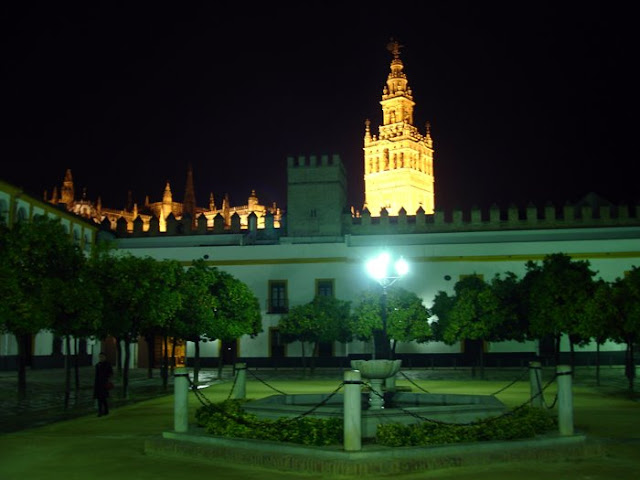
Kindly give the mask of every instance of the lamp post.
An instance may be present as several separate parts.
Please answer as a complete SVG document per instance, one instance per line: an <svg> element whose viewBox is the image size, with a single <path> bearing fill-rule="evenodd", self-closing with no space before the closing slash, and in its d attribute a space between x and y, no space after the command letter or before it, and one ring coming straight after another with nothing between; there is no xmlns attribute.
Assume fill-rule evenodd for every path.
<svg viewBox="0 0 640 480"><path fill-rule="evenodd" d="M373 331L374 343L374 351L373 358L390 359L391 355L390 344L387 331L387 288L400 278L408 273L409 267L407 262L401 257L393 262L389 253L384 252L367 262L366 267L369 275L379 283L382 288L381 302L381 311L382 329Z"/></svg>

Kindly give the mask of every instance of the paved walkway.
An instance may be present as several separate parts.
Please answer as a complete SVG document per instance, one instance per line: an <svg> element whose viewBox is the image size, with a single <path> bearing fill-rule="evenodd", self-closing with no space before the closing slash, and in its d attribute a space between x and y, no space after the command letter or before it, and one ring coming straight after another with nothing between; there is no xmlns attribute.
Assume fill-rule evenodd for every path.
<svg viewBox="0 0 640 480"><path fill-rule="evenodd" d="M23 400L17 400L17 373L13 371L0 371L0 433L4 433L26 429L58 421L97 413L93 395L93 367L81 367L79 378L80 387L77 393L72 389L68 409L64 408L65 388L65 378L63 369L27 370L27 397ZM113 408L173 393L173 377L169 376L167 390L163 388L159 370L153 370L152 378L148 378L148 369L131 369L129 376L129 399L122 398L121 381L116 379L116 387L110 398L110 406ZM250 369L247 379L265 382L276 379L335 379L338 386L342 378L342 369L316 369L311 377L309 370L295 369ZM444 369L403 369L398 377L398 381L429 380L463 380L472 378L468 368ZM622 367L603 367L601 371L601 386L606 389L624 390L627 386ZM485 379L502 381L507 385L516 379L528 380L528 371L521 368L485 369ZM202 370L200 378L201 385L227 381L232 385L233 373L230 367L225 369L219 379L216 370ZM573 379L576 385L595 386L595 367L579 367ZM553 378L554 368L544 369L543 380Z"/></svg>
<svg viewBox="0 0 640 480"><path fill-rule="evenodd" d="M27 369L26 375L27 383L27 394L25 399L19 400L17 393L17 371L0 371L0 434L34 427L58 421L96 413L97 409L93 395L94 367L88 366L79 368L79 390L75 391L74 374L72 370L71 390L68 408L64 409L65 399L65 373L63 369ZM173 393L173 376L169 376L166 391L163 387L159 369L154 369L149 379L147 369L136 368L129 371L129 395L126 400L122 394L122 381L116 372L114 384L116 385L109 400L109 405L113 408ZM203 371L200 377L201 382L210 383L232 380L231 370L224 370L221 378L217 379L217 371L211 370Z"/></svg>

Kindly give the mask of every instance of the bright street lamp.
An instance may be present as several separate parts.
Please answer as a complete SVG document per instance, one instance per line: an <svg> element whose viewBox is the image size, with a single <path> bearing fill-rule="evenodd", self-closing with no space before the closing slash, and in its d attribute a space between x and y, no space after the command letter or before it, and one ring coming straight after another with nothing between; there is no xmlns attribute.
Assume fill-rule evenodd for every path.
<svg viewBox="0 0 640 480"><path fill-rule="evenodd" d="M389 338L387 332L387 288L400 278L408 273L409 269L408 263L401 257L393 262L391 256L388 252L384 252L374 258L369 260L366 264L368 274L382 286L381 309L382 329L373 331L374 341L374 351L373 358L390 359L391 354Z"/></svg>

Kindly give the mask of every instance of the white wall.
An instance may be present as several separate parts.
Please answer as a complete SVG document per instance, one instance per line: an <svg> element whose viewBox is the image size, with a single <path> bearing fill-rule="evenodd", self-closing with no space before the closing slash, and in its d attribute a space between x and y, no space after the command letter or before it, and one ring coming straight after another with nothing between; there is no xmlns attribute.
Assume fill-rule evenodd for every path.
<svg viewBox="0 0 640 480"><path fill-rule="evenodd" d="M277 325L279 316L267 314L268 280L287 280L290 307L308 302L314 297L315 279L334 278L336 298L353 301L360 292L373 284L364 269L365 261L384 249L408 260L411 267L410 273L398 281L398 285L414 292L423 299L425 305L430 306L437 292L443 290L450 292L461 275L482 274L487 281L496 274L511 271L520 276L524 275L526 260L541 260L545 254L566 253L577 259L588 259L597 276L609 281L621 276L633 265L640 265L640 227L623 227L523 231L475 232L347 237L340 243L282 243L277 245L249 245L201 246L204 237L130 238L118 240L119 248L138 256L148 256L158 259L175 259L187 264L194 259L207 257L209 263L231 274L248 285L258 298L262 312L264 331L255 338L243 337L240 343L240 356L268 356L268 328ZM449 346L438 342L423 344L398 344L398 353L460 352L460 345ZM490 352L537 351L536 342L491 343ZM362 342L354 342L346 347L336 343L336 353L367 353L372 348ZM218 355L215 346L210 344L202 350L203 355ZM300 344L291 344L287 349L288 355L299 355ZM600 350L619 350L625 347L607 342ZM561 344L564 351L569 350L566 341ZM215 237L207 236L206 241L215 242ZM594 345L580 350L595 350ZM282 239L291 242L297 239Z"/></svg>

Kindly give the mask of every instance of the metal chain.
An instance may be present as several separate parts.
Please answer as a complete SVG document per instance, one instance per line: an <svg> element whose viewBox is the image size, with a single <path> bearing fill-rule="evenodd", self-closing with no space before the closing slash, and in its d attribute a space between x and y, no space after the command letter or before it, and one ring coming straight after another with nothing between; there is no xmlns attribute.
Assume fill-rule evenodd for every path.
<svg viewBox="0 0 640 480"><path fill-rule="evenodd" d="M541 387L540 378L537 374L536 376L536 380L538 388L540 392L539 394L535 395L532 399L538 397L536 396L541 396L542 402L545 407L546 408L550 410L553 409L557 401L558 397L558 393L556 392L553 402L549 406L547 403L545 397L544 399L543 390ZM556 379L558 375L557 372L553 377L552 381ZM548 383L547 386L549 385Z"/></svg>
<svg viewBox="0 0 640 480"><path fill-rule="evenodd" d="M549 380L545 386L540 388L540 392L531 397L520 405L502 414L497 416L466 423L447 422L425 417L403 408L398 408L403 412L420 420L437 424L466 426L489 423L503 417L509 416L528 405L534 399L541 395L546 407L550 409L554 407L558 397L557 393L551 406L547 406L544 400L543 392L554 382L558 375L557 373L553 378ZM260 426L260 422L251 422L243 418L236 417L229 414L208 399L206 397L191 380L189 376L187 376L188 381L197 398L203 406L213 406L220 413L226 417L236 422L249 426L256 427ZM305 412L289 419L284 420L289 423L309 415L319 408L327 403L331 398L337 394L344 385L342 381L335 390L319 403ZM384 397L372 387L370 383L362 382L363 385L369 388L370 392L384 399ZM286 394L272 387L254 375L254 377L266 385L284 395ZM522 378L521 376L499 391L501 391L509 387Z"/></svg>
<svg viewBox="0 0 640 480"><path fill-rule="evenodd" d="M277 392L282 395L287 395L286 393L268 384L268 383L261 379L250 370L248 368L247 370L254 378L262 383L266 386Z"/></svg>
<svg viewBox="0 0 640 480"><path fill-rule="evenodd" d="M492 394L494 396L500 393L513 385L519 381L521 381L528 372L528 369L525 368L519 377L515 379L510 383Z"/></svg>
<svg viewBox="0 0 640 480"><path fill-rule="evenodd" d="M426 393L431 393L429 392L417 384L407 376L404 372L400 371L399 373L407 380L412 384L422 391Z"/></svg>
<svg viewBox="0 0 640 480"><path fill-rule="evenodd" d="M541 389L539 393L531 397L520 405L500 415L474 421L467 423L463 423L447 422L425 417L403 408L398 409L409 415L424 421L437 424L466 426L489 423L503 417L511 415L528 405L533 399L542 394L543 391L551 385L557 376L556 375ZM362 382L369 387L372 392L384 399L384 397L367 383Z"/></svg>
<svg viewBox="0 0 640 480"><path fill-rule="evenodd" d="M231 388L227 397L227 401L228 400L230 399L236 385L238 377L237 373L235 376L234 374L234 380Z"/></svg>
<svg viewBox="0 0 640 480"><path fill-rule="evenodd" d="M192 390L195 394L197 398L203 406L211 406L217 410L221 414L229 419L241 424L253 427L259 427L261 426L260 422L253 422L241 417L236 417L230 414L209 400L197 387L188 376L187 378ZM292 422L309 415L319 408L327 403L331 398L337 394L344 385L342 381L335 390L319 403L311 408L307 411L296 416L285 420L286 423Z"/></svg>
<svg viewBox="0 0 640 480"><path fill-rule="evenodd" d="M307 411L289 419L285 420L285 422L289 422L294 421L309 415L310 414L320 407L324 405L334 396L338 393L340 389L345 385L343 381L337 388L322 401L318 404Z"/></svg>

